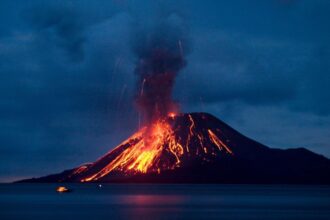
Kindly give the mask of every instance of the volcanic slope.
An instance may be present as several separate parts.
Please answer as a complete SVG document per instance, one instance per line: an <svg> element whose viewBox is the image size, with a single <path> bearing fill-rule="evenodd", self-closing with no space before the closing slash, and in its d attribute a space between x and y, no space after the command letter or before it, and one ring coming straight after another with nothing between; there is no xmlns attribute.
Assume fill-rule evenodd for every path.
<svg viewBox="0 0 330 220"><path fill-rule="evenodd" d="M300 148L283 150L270 148L246 137L212 115L206 113L174 114L165 119L156 121L147 127L142 128L115 148L93 163L85 164L73 169L65 171L59 174L50 175L45 177L22 180L22 182L138 182L173 183L269 183L320 184L330 184L330 160L320 155L314 153L304 148Z"/></svg>

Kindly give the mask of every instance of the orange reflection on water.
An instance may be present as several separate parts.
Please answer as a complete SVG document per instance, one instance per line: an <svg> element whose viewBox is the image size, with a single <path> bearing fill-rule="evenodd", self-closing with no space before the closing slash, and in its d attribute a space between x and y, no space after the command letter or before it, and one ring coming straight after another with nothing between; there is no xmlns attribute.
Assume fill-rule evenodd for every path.
<svg viewBox="0 0 330 220"><path fill-rule="evenodd" d="M119 198L119 202L123 204L132 205L139 205L143 206L148 205L156 205L154 206L161 205L176 205L184 203L188 199L186 196L182 195L153 195L139 194L137 195L128 195L122 196Z"/></svg>

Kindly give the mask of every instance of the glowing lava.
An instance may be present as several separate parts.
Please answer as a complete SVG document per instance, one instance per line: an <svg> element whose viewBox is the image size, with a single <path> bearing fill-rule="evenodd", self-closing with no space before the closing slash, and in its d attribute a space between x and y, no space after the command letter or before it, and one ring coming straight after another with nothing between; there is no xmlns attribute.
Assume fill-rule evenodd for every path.
<svg viewBox="0 0 330 220"><path fill-rule="evenodd" d="M225 153L229 155L233 154L232 150L217 136L218 131L214 131L210 128L198 128L197 123L192 114L182 115L175 115L174 113L165 119L156 121L148 127L144 127L114 149L91 165L86 165L79 167L73 171L73 176L80 176L80 182L97 181L111 174L115 175L119 173L128 176L139 174L154 173L160 173L166 170L173 170L182 166L191 158L197 158L201 161L210 161L218 155Z"/></svg>
<svg viewBox="0 0 330 220"><path fill-rule="evenodd" d="M105 167L101 170L95 174L89 177L82 180L83 182L86 181L96 180L106 175L114 170L121 171L129 173L135 173L160 172L161 168L173 169L177 165L180 163L180 158L183 153L183 147L176 140L170 125L164 120L163 121L159 121L153 124L150 128L146 127L142 128L142 129L120 145L117 147L120 147L127 142L129 143L137 141L132 147L125 150L110 163ZM168 150L176 158L176 162L170 166L166 166L159 160L160 156L164 150Z"/></svg>

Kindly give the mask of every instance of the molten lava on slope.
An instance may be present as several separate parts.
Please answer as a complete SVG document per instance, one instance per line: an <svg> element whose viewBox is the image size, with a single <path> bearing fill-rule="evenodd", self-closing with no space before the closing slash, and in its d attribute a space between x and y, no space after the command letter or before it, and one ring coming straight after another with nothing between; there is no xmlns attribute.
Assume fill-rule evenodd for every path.
<svg viewBox="0 0 330 220"><path fill-rule="evenodd" d="M130 176L139 174L152 173L160 174L161 172L186 166L192 160L204 163L214 160L222 156L232 156L233 153L229 146L222 139L220 130L205 126L209 116L206 114L196 115L198 114L181 114L176 116L170 116L164 120L159 120L147 127L142 128L107 154L93 163L76 168L65 180L72 180L84 182L98 181L107 176L116 175Z"/></svg>
<svg viewBox="0 0 330 220"><path fill-rule="evenodd" d="M93 163L86 164L64 172L39 178L35 178L21 181L22 182L116 182L181 183L270 183L321 184L330 183L329 173L330 167L330 160L307 150L302 148L283 150L270 148L246 137L210 114L204 113L192 113L188 114L181 114L156 121L148 126L142 128L115 148Z"/></svg>

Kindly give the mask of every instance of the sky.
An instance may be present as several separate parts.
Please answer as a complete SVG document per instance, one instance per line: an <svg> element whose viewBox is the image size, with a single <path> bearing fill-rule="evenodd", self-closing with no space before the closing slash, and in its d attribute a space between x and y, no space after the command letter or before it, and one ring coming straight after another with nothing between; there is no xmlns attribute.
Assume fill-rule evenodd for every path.
<svg viewBox="0 0 330 220"><path fill-rule="evenodd" d="M24 178L54 173L92 161L109 151L138 128L138 116L134 102L136 86L136 75L134 71L137 58L132 51L132 43L137 37L137 28L148 29L163 21L175 22L185 29L184 35L188 43L182 48L186 54L187 66L177 75L173 95L183 112L209 112L245 135L270 147L285 149L303 147L330 158L330 0L235 0L231 1L163 0L100 0L96 1L78 0L49 1L37 0L1 0L0 5L0 182L6 182Z"/></svg>

